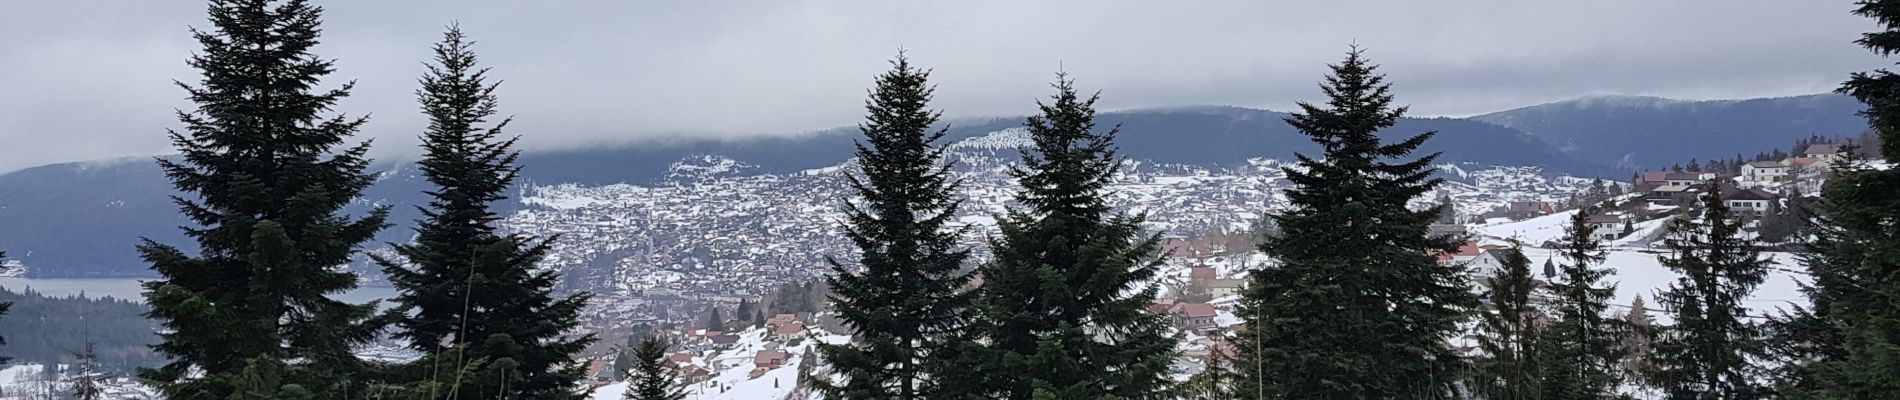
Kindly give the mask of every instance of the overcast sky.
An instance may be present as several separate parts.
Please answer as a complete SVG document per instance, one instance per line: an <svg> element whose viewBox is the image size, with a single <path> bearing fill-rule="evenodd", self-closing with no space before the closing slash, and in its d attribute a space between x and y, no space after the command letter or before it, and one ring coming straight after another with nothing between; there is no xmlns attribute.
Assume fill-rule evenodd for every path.
<svg viewBox="0 0 1900 400"><path fill-rule="evenodd" d="M1625 94L1704 99L1797 95L1829 91L1850 72L1881 66L1886 62L1850 42L1874 24L1851 14L1851 0L1337 1L1248 0L1230 1L503 1L316 1L327 9L320 55L339 62L328 84L357 80L357 91L338 111L373 116L363 135L376 137L379 155L411 154L423 122L414 104L415 80L445 24L458 20L495 76L503 79L502 112L518 117L512 131L530 148L558 148L671 137L785 134L853 124L860 116L864 92L897 49L906 48L915 63L934 69L938 106L952 117L1026 114L1059 67L1071 72L1085 90L1102 90L1104 109L1200 104L1226 104L1283 110L1319 96L1313 85L1350 44L1358 42L1395 82L1398 97L1419 115L1464 116L1588 95ZM168 153L164 129L178 126L171 110L190 107L172 81L197 82L184 61L195 48L187 27L207 27L202 1L164 0L93 1L10 0L0 2L0 171L54 162Z"/></svg>

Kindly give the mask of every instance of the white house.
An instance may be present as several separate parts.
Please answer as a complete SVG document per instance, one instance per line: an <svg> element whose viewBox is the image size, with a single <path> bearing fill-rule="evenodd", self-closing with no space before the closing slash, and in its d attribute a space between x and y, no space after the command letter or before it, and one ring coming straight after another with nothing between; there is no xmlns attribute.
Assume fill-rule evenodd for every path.
<svg viewBox="0 0 1900 400"><path fill-rule="evenodd" d="M1772 202L1776 201L1777 195L1758 189L1745 189L1736 191L1725 197L1725 203L1734 213L1747 215L1760 216L1768 210Z"/></svg>
<svg viewBox="0 0 1900 400"><path fill-rule="evenodd" d="M1625 223L1621 215L1599 214L1597 215L1592 215L1586 218L1586 223L1593 227L1591 236L1598 240L1613 240L1621 236Z"/></svg>
<svg viewBox="0 0 1900 400"><path fill-rule="evenodd" d="M1791 167L1781 162L1771 161L1757 161L1748 163L1742 166L1741 171L1741 177L1743 181L1760 183L1763 182L1773 182L1783 179L1790 174Z"/></svg>

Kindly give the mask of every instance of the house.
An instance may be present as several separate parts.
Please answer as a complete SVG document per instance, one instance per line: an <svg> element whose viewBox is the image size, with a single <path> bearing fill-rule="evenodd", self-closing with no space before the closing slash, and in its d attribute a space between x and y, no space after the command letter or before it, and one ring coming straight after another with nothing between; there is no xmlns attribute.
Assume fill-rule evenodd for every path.
<svg viewBox="0 0 1900 400"><path fill-rule="evenodd" d="M1601 214L1586 216L1586 223L1593 228L1591 236L1598 240L1612 240L1621 236L1625 223L1624 219L1619 215Z"/></svg>
<svg viewBox="0 0 1900 400"><path fill-rule="evenodd" d="M691 384L705 381L711 378L711 371L696 365L687 365L678 369L678 374L681 379L682 383Z"/></svg>
<svg viewBox="0 0 1900 400"><path fill-rule="evenodd" d="M1462 224L1451 224L1435 223L1428 226L1428 234L1435 237L1440 236L1444 236L1463 237L1469 234L1466 226Z"/></svg>
<svg viewBox="0 0 1900 400"><path fill-rule="evenodd" d="M1478 258L1484 251L1474 242L1468 241L1463 243L1453 252L1434 251L1434 255L1440 265L1451 265L1470 262Z"/></svg>
<svg viewBox="0 0 1900 400"><path fill-rule="evenodd" d="M1632 184L1635 186L1640 186L1654 184L1658 184L1658 185L1666 183L1666 177L1672 172L1666 171L1645 171L1640 174Z"/></svg>
<svg viewBox="0 0 1900 400"><path fill-rule="evenodd" d="M1490 277L1494 276L1503 268L1505 261L1504 256L1504 251L1510 250L1486 250L1473 259L1469 264L1473 275L1480 278Z"/></svg>
<svg viewBox="0 0 1900 400"><path fill-rule="evenodd" d="M1503 217L1515 220L1522 220L1550 214L1554 212L1553 206L1549 202L1535 201L1518 201L1509 203L1503 212Z"/></svg>
<svg viewBox="0 0 1900 400"><path fill-rule="evenodd" d="M1758 189L1745 189L1734 191L1723 198L1725 203L1736 215L1762 216L1777 199L1777 195Z"/></svg>
<svg viewBox="0 0 1900 400"><path fill-rule="evenodd" d="M691 352L677 352L668 356L668 361L675 364L679 364L690 363L695 357Z"/></svg>
<svg viewBox="0 0 1900 400"><path fill-rule="evenodd" d="M711 336L707 338L708 340L715 349L725 350L729 350L735 347L740 338L736 335L724 335L722 334L717 336Z"/></svg>
<svg viewBox="0 0 1900 400"><path fill-rule="evenodd" d="M762 350L754 354L754 361L755 367L765 370L775 369L781 367L787 360L789 355L785 350L779 349L774 349L770 350Z"/></svg>
<svg viewBox="0 0 1900 400"><path fill-rule="evenodd" d="M1213 280L1207 284L1206 289L1207 293L1214 298L1218 298L1237 295L1243 290L1247 282L1247 279L1241 278L1220 278Z"/></svg>
<svg viewBox="0 0 1900 400"><path fill-rule="evenodd" d="M1218 314L1214 305L1202 303L1179 303L1170 310L1169 314L1175 327L1185 331L1202 331L1216 327L1216 319Z"/></svg>
<svg viewBox="0 0 1900 400"><path fill-rule="evenodd" d="M1696 193L1699 192L1699 187L1692 185L1685 186L1667 185L1660 185L1652 188L1645 192L1642 199L1653 204L1664 205L1672 205L1687 204L1693 202Z"/></svg>
<svg viewBox="0 0 1900 400"><path fill-rule="evenodd" d="M1699 185L1709 180L1716 178L1715 173L1672 172L1663 175L1662 186L1673 186L1690 187Z"/></svg>
<svg viewBox="0 0 1900 400"><path fill-rule="evenodd" d="M803 338L806 332L806 328L804 324L799 322L790 322L772 327L770 332L773 337L785 340Z"/></svg>
<svg viewBox="0 0 1900 400"><path fill-rule="evenodd" d="M1788 176L1791 168L1792 167L1781 162L1771 161L1757 161L1744 164L1741 169L1741 180L1745 182L1772 182L1781 180Z"/></svg>
<svg viewBox="0 0 1900 400"><path fill-rule="evenodd" d="M1844 156L1841 146L1837 144L1824 143L1818 144L1810 144L1803 152L1802 156L1806 158L1812 158L1827 163L1838 161Z"/></svg>
<svg viewBox="0 0 1900 400"><path fill-rule="evenodd" d="M1177 300L1172 298L1157 298L1146 308L1151 312L1162 314L1169 313L1177 303Z"/></svg>
<svg viewBox="0 0 1900 400"><path fill-rule="evenodd" d="M586 366L586 371L590 384L596 387L607 385L619 380L611 367L611 361L605 358L596 358L588 362Z"/></svg>
<svg viewBox="0 0 1900 400"><path fill-rule="evenodd" d="M796 314L778 314L766 320L765 324L768 329L774 328L780 325L792 323L798 321Z"/></svg>
<svg viewBox="0 0 1900 400"><path fill-rule="evenodd" d="M1189 269L1189 284L1194 287L1199 288L1205 288L1217 277L1216 270L1210 267L1195 267Z"/></svg>

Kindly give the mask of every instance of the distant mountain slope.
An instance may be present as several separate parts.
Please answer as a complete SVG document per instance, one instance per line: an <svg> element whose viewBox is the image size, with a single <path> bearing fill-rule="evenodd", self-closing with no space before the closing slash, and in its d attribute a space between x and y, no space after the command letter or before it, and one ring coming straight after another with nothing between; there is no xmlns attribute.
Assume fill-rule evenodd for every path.
<svg viewBox="0 0 1900 400"><path fill-rule="evenodd" d="M1833 94L1741 100L1689 101L1649 97L1615 96L1592 97L1533 106L1477 116L1470 119L1492 123L1526 132L1556 146L1575 157L1631 169L1663 167L1693 158L1706 159L1744 155L1790 146L1798 139L1814 135L1846 137L1856 137L1866 129L1866 121L1855 114L1865 107L1848 96Z"/></svg>
<svg viewBox="0 0 1900 400"><path fill-rule="evenodd" d="M35 276L117 276L149 274L132 247L143 237L179 246L187 242L175 227L185 224L168 197L175 192L149 158L133 158L111 162L68 163L37 167L0 175L0 246L28 265ZM857 129L846 127L810 133L748 140L697 140L522 154L523 183L532 185L633 183L645 185L665 182L671 167L685 159L712 154L747 164L746 174L781 174L839 165L850 158ZM1242 108L1209 106L1138 110L1104 113L1097 119L1101 129L1121 124L1119 143L1123 155L1137 161L1210 167L1243 167L1249 158L1290 159L1295 152L1314 154L1318 148L1283 122L1284 113ZM1622 176L1622 171L1569 157L1532 136L1505 127L1469 120L1435 118L1402 120L1392 132L1392 140L1428 131L1440 132L1422 151L1444 153L1440 162L1514 166L1538 166L1551 173L1585 176ZM409 163L383 162L371 167L385 176L346 212L361 213L376 205L393 205L395 227L385 230L378 240L399 242L410 238L410 226L427 185ZM1020 126L1022 117L954 121L948 141L960 140ZM502 207L519 208L521 204L507 201Z"/></svg>

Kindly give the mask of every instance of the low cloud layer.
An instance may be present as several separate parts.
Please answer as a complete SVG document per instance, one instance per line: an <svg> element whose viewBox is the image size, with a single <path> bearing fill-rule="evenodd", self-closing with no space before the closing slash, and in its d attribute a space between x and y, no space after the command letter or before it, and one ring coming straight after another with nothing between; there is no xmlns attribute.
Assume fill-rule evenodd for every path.
<svg viewBox="0 0 1900 400"><path fill-rule="evenodd" d="M953 117L1026 114L1059 68L1070 72L1084 89L1101 89L1105 109L1213 103L1281 109L1318 96L1314 84L1351 43L1367 48L1417 115L1467 115L1593 94L1634 94L1696 99L1795 95L1829 91L1848 74L1887 63L1850 42L1874 23L1849 14L1851 1L1722 0L1549 2L1512 0L1419 1L979 1L973 2L789 1L660 2L656 1L319 1L327 10L320 55L339 61L329 85L356 80L357 91L338 111L374 117L365 131L385 157L411 153L423 123L414 103L415 79L444 26L458 20L502 85L503 112L518 117L513 130L528 148L555 148L672 137L785 134L851 124L859 118L864 91L900 47L916 62L935 70L937 104ZM105 2L21 1L0 2L0 171L54 162L167 153L164 129L178 127L171 110L190 106L172 82L198 79L183 62L196 47L186 28L207 28L201 1L154 0Z"/></svg>

